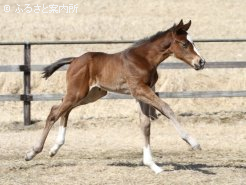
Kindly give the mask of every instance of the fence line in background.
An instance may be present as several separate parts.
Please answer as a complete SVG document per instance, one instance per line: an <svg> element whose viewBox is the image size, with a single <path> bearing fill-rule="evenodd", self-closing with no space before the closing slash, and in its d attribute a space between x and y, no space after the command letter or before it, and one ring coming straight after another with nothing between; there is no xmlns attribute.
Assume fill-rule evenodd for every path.
<svg viewBox="0 0 246 185"><path fill-rule="evenodd" d="M236 62L230 61L226 61L228 62L207 62L205 66L206 70L208 68L220 69L221 68L246 68L246 61L234 61ZM191 67L184 63L178 62L164 62L159 65L158 69L192 69ZM25 65L4 65L0 66L0 72L24 72L28 70L29 70L25 68ZM38 64L36 65L30 65L30 70L31 71L35 72L39 72L43 71L44 67L48 66L43 64ZM59 71L63 71L67 70L67 66L64 66L57 70Z"/></svg>
<svg viewBox="0 0 246 185"><path fill-rule="evenodd" d="M29 41L21 42L0 42L0 45L38 45L63 45L70 44L68 45L75 44L113 44L131 44L137 41L135 40L98 40L96 41L35 41L27 42ZM219 43L224 42L222 43L229 42L246 42L246 38L244 39L196 39L192 41L199 43Z"/></svg>
<svg viewBox="0 0 246 185"><path fill-rule="evenodd" d="M131 40L126 40L124 41L57 41L51 42L47 41L41 42L0 42L0 46L13 46L24 45L24 65L4 65L0 66L0 72L23 72L24 90L23 94L19 95L0 95L0 101L23 101L24 123L26 125L31 125L31 101L54 101L61 100L63 96L62 94L31 94L31 71L42 71L45 65L31 65L31 45L60 45L83 44L130 44L136 42ZM246 91L197 91L193 92L157 92L161 98L207 98L230 97L246 97ZM206 64L206 68L246 68L246 61L224 61L220 62L216 61L217 62L209 62ZM246 39L198 39L193 42L212 43L216 42L220 43L229 42L246 42ZM186 69L191 68L185 64L181 63L168 62L170 63L164 63L160 65L159 69ZM128 99L132 97L127 95L122 95L110 93L103 99ZM66 67L64 67L59 70L66 70Z"/></svg>
<svg viewBox="0 0 246 185"><path fill-rule="evenodd" d="M157 92L158 96L162 98L210 98L229 97L246 97L246 91L185 91L181 92ZM32 94L30 100L28 101L57 101L61 100L64 96L64 94ZM24 101L22 95L0 95L0 101ZM132 96L128 95L112 93L109 93L109 94L102 98L103 99L132 99Z"/></svg>

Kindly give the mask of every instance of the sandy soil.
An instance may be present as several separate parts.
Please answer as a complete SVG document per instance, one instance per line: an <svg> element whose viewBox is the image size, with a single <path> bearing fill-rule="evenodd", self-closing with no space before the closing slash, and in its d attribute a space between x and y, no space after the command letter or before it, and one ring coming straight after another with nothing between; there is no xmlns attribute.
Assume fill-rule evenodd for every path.
<svg viewBox="0 0 246 185"><path fill-rule="evenodd" d="M23 158L24 154L35 141L37 137L41 132L40 128L42 123L31 126L22 130L19 126L12 130L1 132L0 149L1 147L0 160L0 184L10 185L21 184L104 184L145 184L225 184L246 184L246 151L245 122L222 124L214 124L202 123L202 117L199 124L184 124L189 132L198 139L203 149L201 152L190 151L188 146L179 137L175 130L165 119L156 120L152 126L152 142L153 154L156 162L165 170L163 173L156 175L149 169L142 165L142 136L137 122L128 118L112 119L92 119L79 123L73 124L68 130L65 144L54 158L48 158L48 152L55 139L57 129L52 129L43 152L30 162L25 162ZM196 119L192 115L189 120Z"/></svg>
<svg viewBox="0 0 246 185"><path fill-rule="evenodd" d="M156 160L166 171L157 176L141 164L142 152L142 137L138 127L137 107L135 100L100 100L96 103L78 108L71 113L66 143L57 156L50 159L47 154L54 141L57 128L52 130L45 147L44 152L28 163L23 160L24 152L29 149L39 136L45 120L51 106L60 102L32 102L32 121L37 124L27 127L23 127L22 102L0 102L0 184L143 184L246 184L246 129L245 125L246 115L246 103L245 98L218 98L216 99L166 99L185 126L201 143L203 150L199 152L189 151L187 145L180 139L172 126L162 117L153 124L152 137L153 152ZM244 38L246 31L246 1L240 0L236 1L206 0L197 1L193 0L182 1L138 0L106 0L102 1L94 0L86 1L38 0L34 3L30 0L22 1L13 0L9 2L0 2L0 41L39 41L72 40L136 40L153 34L160 30L167 29L182 18L186 21L191 19L193 23L189 32L194 39L225 38ZM157 85L157 91L195 91L218 90L246 90L246 69L207 69L198 72L191 69L187 70L159 70L160 78ZM88 51L101 51L113 53L124 49L130 45L71 45L66 46L32 46L32 64L49 64L61 57L78 56ZM246 61L246 43L197 43L200 52L207 61ZM78 14L42 14L26 13L18 14L14 12L18 3L22 7L28 3L32 5L69 4L78 4ZM65 93L64 72L57 72L47 81L40 78L40 73L32 72L32 93ZM23 90L22 73L0 73L0 94L21 94ZM23 48L19 46L0 46L0 64L23 64ZM11 6L11 12L7 13L3 12L3 7L6 3ZM172 57L169 61L175 61Z"/></svg>

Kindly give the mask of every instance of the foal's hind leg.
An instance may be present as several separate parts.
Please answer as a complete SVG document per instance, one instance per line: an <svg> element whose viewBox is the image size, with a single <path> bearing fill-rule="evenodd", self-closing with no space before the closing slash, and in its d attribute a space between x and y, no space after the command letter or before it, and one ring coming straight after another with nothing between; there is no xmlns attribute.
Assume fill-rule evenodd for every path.
<svg viewBox="0 0 246 185"><path fill-rule="evenodd" d="M52 148L51 149L49 153L49 154L52 158L58 151L64 143L65 141L65 136L67 124L68 117L71 110L70 110L62 116L61 119L59 130L57 137L56 142ZM85 97L79 101L79 102L76 106L87 104L95 101L99 99L107 94L107 92L97 87L93 87L89 92L86 97Z"/></svg>
<svg viewBox="0 0 246 185"><path fill-rule="evenodd" d="M70 111L69 111L63 115L62 116L60 122L59 131L56 139L56 143L54 145L51 149L49 153L49 154L52 158L58 151L64 143L65 141L65 137L67 125L67 122Z"/></svg>
<svg viewBox="0 0 246 185"><path fill-rule="evenodd" d="M152 107L149 106L149 105L142 102L139 102L140 108L139 112L140 124L144 136L144 140L143 157L143 161L144 165L149 166L155 173L159 173L163 171L163 169L156 165L154 161L153 160L150 147L150 129L151 125L150 120L151 112L150 112Z"/></svg>
<svg viewBox="0 0 246 185"><path fill-rule="evenodd" d="M63 102L58 106L53 106L48 117L47 116L46 124L43 130L41 137L39 141L30 151L26 153L25 160L29 161L29 160L33 159L36 155L42 151L44 144L50 130L54 124L62 115L67 113L76 103L76 97L66 95Z"/></svg>

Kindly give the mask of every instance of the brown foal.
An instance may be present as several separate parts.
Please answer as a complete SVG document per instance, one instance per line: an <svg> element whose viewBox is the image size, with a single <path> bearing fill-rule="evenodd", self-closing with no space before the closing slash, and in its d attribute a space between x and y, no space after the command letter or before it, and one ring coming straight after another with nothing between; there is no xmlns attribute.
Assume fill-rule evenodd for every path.
<svg viewBox="0 0 246 185"><path fill-rule="evenodd" d="M194 149L200 149L200 145L182 128L168 104L158 97L152 89L158 79L157 68L160 63L170 56L173 56L187 63L196 70L203 69L205 61L200 55L187 31L191 25L191 21L184 25L181 19L179 24L174 26L167 30L159 32L148 38L139 41L123 51L113 54L108 54L100 52L88 52L79 57L65 58L58 61L48 66L44 70L44 78L48 78L60 67L66 64L70 64L68 69L66 78L67 82L67 92L61 104L57 106L53 106L47 119L41 138L37 144L26 154L25 159L30 160L42 151L47 136L51 128L56 121L61 118L58 136L55 144L50 151L50 156L54 156L64 143L68 117L72 109L78 106L94 102L107 94L107 91L132 95L140 103L140 121L142 130L144 137L143 161L145 165L149 166L154 172L159 173L163 169L156 165L152 158L150 147L150 116L154 108L159 111L171 121L181 137L185 141Z"/></svg>

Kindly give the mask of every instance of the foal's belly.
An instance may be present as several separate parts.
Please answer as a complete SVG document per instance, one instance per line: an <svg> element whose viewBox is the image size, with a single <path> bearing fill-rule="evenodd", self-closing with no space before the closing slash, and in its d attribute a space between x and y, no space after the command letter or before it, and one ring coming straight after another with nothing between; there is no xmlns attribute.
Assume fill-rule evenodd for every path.
<svg viewBox="0 0 246 185"><path fill-rule="evenodd" d="M130 94L130 91L127 83L125 82L116 82L110 83L98 82L94 84L90 87L90 89L96 86L97 87L98 87L106 91L118 93L123 94Z"/></svg>
<svg viewBox="0 0 246 185"><path fill-rule="evenodd" d="M107 91L112 92L123 94L130 94L130 90L129 90L128 86L115 87L105 86L100 86L101 89L102 87L102 89Z"/></svg>

